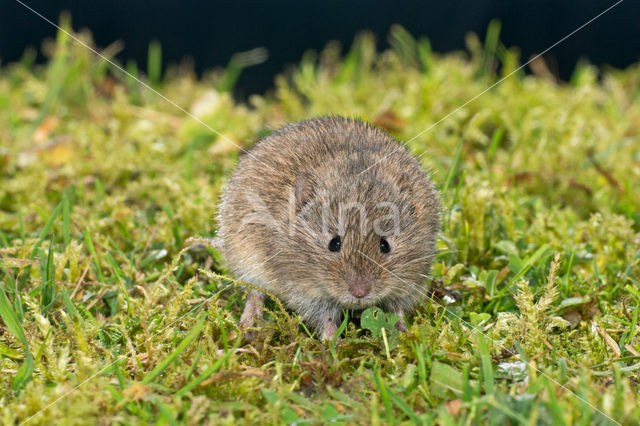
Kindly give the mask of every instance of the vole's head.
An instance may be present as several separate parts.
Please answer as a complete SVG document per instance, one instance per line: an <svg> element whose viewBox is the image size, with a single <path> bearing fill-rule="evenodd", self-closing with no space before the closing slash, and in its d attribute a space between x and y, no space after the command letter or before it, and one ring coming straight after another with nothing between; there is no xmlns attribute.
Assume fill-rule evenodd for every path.
<svg viewBox="0 0 640 426"><path fill-rule="evenodd" d="M361 309L372 305L395 303L409 308L423 298L426 292L426 278L435 255L435 243L439 227L437 196L429 179L417 165L407 171L382 165L365 172L362 164L352 164L346 159L342 164L322 166L312 170L306 170L298 175L290 198L289 209L289 230L280 249L284 250L284 256L278 256L288 264L280 269L291 273L293 280L311 296L328 298L346 309Z"/></svg>

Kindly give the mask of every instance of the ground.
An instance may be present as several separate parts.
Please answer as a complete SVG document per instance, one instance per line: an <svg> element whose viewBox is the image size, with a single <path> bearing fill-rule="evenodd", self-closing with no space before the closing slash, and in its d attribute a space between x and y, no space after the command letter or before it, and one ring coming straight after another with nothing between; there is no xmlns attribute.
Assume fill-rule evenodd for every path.
<svg viewBox="0 0 640 426"><path fill-rule="evenodd" d="M158 45L150 48L150 67L143 72L130 63L121 71L63 32L42 46L49 59L46 65L34 64L34 53L27 50L21 62L0 67L0 417L4 424L46 424L63 420L67 424L230 423L465 424L640 424L640 340L638 329L640 302L640 66L619 70L579 64L569 82L558 82L540 58L521 70L518 49L501 46L494 23L483 42L470 35L466 52L444 55L432 54L427 40L416 40L396 26L390 35L394 49L377 53L372 38L363 33L348 50L331 43L323 52L305 54L298 66L279 76L271 93L239 101L230 92L239 71L238 64L198 77L186 66L160 70ZM410 319L407 334L394 333L392 317L373 310L343 323L341 344L322 342L310 336L299 317L272 301L265 323L250 344L237 326L246 290L228 274L223 261L206 239L216 235L214 218L219 194L241 151L284 123L325 114L339 114L371 121L408 145L433 177L442 193L443 223L430 297ZM92 45L89 33L72 33L85 44ZM104 57L112 58L119 46L99 50Z"/></svg>

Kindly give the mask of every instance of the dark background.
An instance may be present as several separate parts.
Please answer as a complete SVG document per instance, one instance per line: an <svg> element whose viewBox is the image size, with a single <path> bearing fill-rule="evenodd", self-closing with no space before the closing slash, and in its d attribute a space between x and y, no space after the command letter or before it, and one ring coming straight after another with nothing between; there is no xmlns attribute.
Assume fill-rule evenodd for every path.
<svg viewBox="0 0 640 426"><path fill-rule="evenodd" d="M162 43L164 63L177 63L186 56L193 58L197 72L226 64L233 53L261 46L268 49L269 57L266 62L246 70L238 82L237 91L239 95L265 91L272 85L274 75L280 72L290 63L297 63L306 49L321 50L328 40L340 40L345 48L349 47L356 33L365 29L375 32L380 49L387 46L387 37L391 24L399 23L415 36L428 36L436 53L465 49L465 34L476 31L483 40L489 20L496 18L502 22L501 40L507 47L519 46L523 63L532 55L541 52L613 4L616 0L545 0L517 1L455 0L428 2L414 0L388 1L340 1L270 0L256 1L228 0L224 2L115 0L111 1L65 1L21 0L56 24L62 11L70 11L74 29L90 28L98 46L104 47L116 40L123 40L125 48L117 57L122 63L132 58L145 70L149 41L156 39ZM550 51L545 57L563 80L569 78L578 59L585 58L598 65L609 64L615 67L624 67L640 60L640 0L625 0L616 7ZM14 0L0 0L0 60L4 63L18 60L28 45L39 49L43 38L55 36L55 28Z"/></svg>

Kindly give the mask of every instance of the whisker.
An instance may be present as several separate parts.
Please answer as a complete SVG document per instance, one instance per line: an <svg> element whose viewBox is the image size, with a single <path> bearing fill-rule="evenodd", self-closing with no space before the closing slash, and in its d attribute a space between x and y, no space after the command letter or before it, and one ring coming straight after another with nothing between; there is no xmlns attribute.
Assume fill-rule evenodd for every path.
<svg viewBox="0 0 640 426"><path fill-rule="evenodd" d="M437 251L434 253L429 254L416 259L411 260L411 262L433 258L440 255L458 253L458 250L453 250L451 251Z"/></svg>
<svg viewBox="0 0 640 426"><path fill-rule="evenodd" d="M445 251L447 250L441 250L443 251L438 250L437 253L437 255L450 254L454 254L459 252L459 250L451 250Z"/></svg>
<svg viewBox="0 0 640 426"><path fill-rule="evenodd" d="M447 311L465 324L471 328L471 332L478 331L478 326L474 326L470 323L455 313L450 310L445 306L437 301L431 296L425 295L429 299L436 305ZM374 260L363 252L358 250L359 253L368 259L373 263L377 265L404 283L410 286L410 287L424 295L424 293L417 290L414 284L403 279Z"/></svg>
<svg viewBox="0 0 640 426"><path fill-rule="evenodd" d="M403 264L414 263L434 258L438 254L431 254L433 255L429 255L423 256L419 258L413 259L406 262L402 262Z"/></svg>

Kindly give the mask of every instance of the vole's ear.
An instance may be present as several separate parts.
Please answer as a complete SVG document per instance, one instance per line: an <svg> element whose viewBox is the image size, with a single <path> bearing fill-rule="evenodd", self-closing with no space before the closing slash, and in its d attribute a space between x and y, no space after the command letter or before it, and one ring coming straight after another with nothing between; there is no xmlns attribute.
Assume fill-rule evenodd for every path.
<svg viewBox="0 0 640 426"><path fill-rule="evenodd" d="M314 182L312 173L308 170L305 170L297 176L294 186L294 190L295 202L296 213L298 213L309 201L313 192Z"/></svg>

